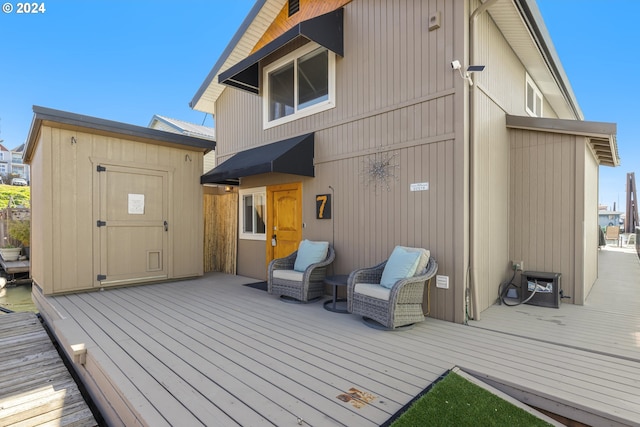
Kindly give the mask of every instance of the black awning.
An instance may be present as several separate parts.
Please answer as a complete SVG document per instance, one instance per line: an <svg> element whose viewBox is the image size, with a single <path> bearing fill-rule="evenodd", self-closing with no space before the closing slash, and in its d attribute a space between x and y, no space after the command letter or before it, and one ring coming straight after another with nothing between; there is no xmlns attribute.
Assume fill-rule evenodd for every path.
<svg viewBox="0 0 640 427"><path fill-rule="evenodd" d="M259 93L259 61L299 37L303 37L325 47L340 56L344 56L343 37L343 7L326 14L301 22L254 53L225 71L219 74L217 82L255 93Z"/></svg>
<svg viewBox="0 0 640 427"><path fill-rule="evenodd" d="M249 176L266 173L275 172L306 176L315 177L313 164L314 152L314 134L311 133L250 149L236 154L205 174L201 176L201 184L210 184L239 185L239 178Z"/></svg>

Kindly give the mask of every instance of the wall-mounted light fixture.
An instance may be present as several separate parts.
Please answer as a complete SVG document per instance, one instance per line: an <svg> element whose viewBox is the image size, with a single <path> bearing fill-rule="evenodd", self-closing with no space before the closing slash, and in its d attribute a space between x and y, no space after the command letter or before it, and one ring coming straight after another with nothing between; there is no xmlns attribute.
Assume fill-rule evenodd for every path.
<svg viewBox="0 0 640 427"><path fill-rule="evenodd" d="M227 192L232 192L232 190L233 190L231 186L225 186L224 191Z"/></svg>
<svg viewBox="0 0 640 427"><path fill-rule="evenodd" d="M471 65L466 68L466 71L463 72L461 63L457 60L451 61L451 68L454 70L459 70L460 76L468 82L470 86L473 86L473 81L470 74L474 72L481 72L485 69L485 65Z"/></svg>

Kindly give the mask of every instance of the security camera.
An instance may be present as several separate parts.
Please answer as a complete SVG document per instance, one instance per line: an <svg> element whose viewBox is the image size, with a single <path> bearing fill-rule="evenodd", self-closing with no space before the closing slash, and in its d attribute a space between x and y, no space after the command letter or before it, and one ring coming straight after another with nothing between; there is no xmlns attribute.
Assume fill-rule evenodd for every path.
<svg viewBox="0 0 640 427"><path fill-rule="evenodd" d="M461 69L461 65L459 61L457 60L455 60L451 62L451 67L452 69L457 70Z"/></svg>

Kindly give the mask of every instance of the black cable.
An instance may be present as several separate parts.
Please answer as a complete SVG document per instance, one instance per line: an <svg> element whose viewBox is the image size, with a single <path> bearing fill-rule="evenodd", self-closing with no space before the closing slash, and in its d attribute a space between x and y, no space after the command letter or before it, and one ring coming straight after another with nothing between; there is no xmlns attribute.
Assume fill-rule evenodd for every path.
<svg viewBox="0 0 640 427"><path fill-rule="evenodd" d="M526 303L531 300L538 290L538 285L537 281L533 282L535 283L534 289L530 296L526 300L518 302L514 304L512 303L508 303L505 299L509 289L512 286L523 291L522 287L512 282L517 274L515 269L512 277L509 282L505 282L499 286L499 290L498 293L500 302L505 305L511 307L517 306Z"/></svg>

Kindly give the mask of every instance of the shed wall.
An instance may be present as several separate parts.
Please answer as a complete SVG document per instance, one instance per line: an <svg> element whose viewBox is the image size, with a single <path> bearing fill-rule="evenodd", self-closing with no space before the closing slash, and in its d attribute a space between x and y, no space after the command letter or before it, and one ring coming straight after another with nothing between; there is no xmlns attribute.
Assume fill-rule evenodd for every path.
<svg viewBox="0 0 640 427"><path fill-rule="evenodd" d="M46 294L90 289L97 284L96 249L94 245L96 236L96 225L94 215L97 202L95 195L95 159L103 159L111 162L152 166L159 165L171 171L169 181L169 224L171 232L169 236L169 278L177 278L203 275L203 252L202 188L198 182L202 169L202 152L159 146L149 142L141 142L88 132L80 128L60 128L44 125L40 129L40 137L31 162L35 174L32 180L33 228L34 232L32 260L34 280Z"/></svg>
<svg viewBox="0 0 640 427"><path fill-rule="evenodd" d="M584 287L582 295L582 301L576 300L575 302L579 304L583 304L598 277L598 218L598 192L593 190L598 188L599 180L599 166L593 153L588 146L588 142L585 141L584 145L585 155L585 175L584 179L585 183L584 218Z"/></svg>
<svg viewBox="0 0 640 427"><path fill-rule="evenodd" d="M593 211L593 219L586 217L584 207L594 201L584 196L586 183L582 182L585 175L585 149L584 138L568 135L512 129L510 133L511 139L511 183L510 192L512 200L510 212L510 228L512 232L509 241L510 259L524 261L525 270L562 273L562 287L566 295L572 298L564 301L582 304L584 268L583 254L585 243L584 230L588 231L591 224L596 240L597 202ZM594 175L591 164L589 175ZM592 256L585 261L593 261Z"/></svg>
<svg viewBox="0 0 640 427"><path fill-rule="evenodd" d="M466 151L464 143L464 85L457 75L451 72L450 60L463 55L464 17L464 2L375 0L351 2L345 6L344 29L345 56L336 60L336 108L263 131L261 98L235 89L226 89L217 101L218 160L222 162L235 152L309 132L315 132L315 179L303 179L303 207L304 237L334 241L337 255L334 267L336 273L347 273L356 268L375 264L388 257L394 246L399 244L429 248L438 261L440 274L450 276L450 290L433 289L431 308L433 317L462 322L466 271L465 220L467 209ZM329 184L335 189L332 221L315 219L315 195L330 193ZM248 255L264 257L264 249L256 248L263 243L241 241L239 245L238 274L256 267L245 267ZM390 160L388 180L377 181L367 172L371 162ZM427 23L431 14L441 12L441 29L429 32ZM265 185L259 178L243 179L241 186L246 188ZM429 182L429 191L410 191L410 184ZM300 181L299 177L290 177L289 181Z"/></svg>

